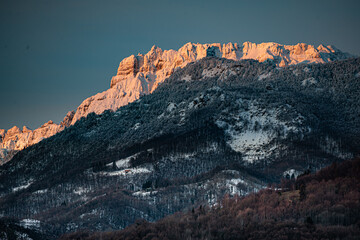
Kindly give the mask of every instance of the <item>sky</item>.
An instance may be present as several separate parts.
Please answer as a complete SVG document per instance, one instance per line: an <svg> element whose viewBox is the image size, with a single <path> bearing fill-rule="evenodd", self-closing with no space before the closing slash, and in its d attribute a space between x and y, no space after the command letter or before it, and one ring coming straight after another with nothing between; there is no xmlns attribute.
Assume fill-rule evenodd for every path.
<svg viewBox="0 0 360 240"><path fill-rule="evenodd" d="M62 0L34 0L30 1L0 0L0 128L8 129L15 125L21 127L25 125L33 129L50 120L59 123L68 111L76 109L84 99L109 88L112 75L116 75L117 67L122 59L133 54L147 53L154 44L163 49L178 49L187 42L204 43L220 42L221 43L236 42L241 44L246 41L258 43L265 42L275 42L283 44L294 44L302 42L317 46L321 43L327 45L331 44L343 51L360 56L360 1L343 0L335 1L266 0L236 1L225 0L185 1L132 0L128 1Z"/></svg>

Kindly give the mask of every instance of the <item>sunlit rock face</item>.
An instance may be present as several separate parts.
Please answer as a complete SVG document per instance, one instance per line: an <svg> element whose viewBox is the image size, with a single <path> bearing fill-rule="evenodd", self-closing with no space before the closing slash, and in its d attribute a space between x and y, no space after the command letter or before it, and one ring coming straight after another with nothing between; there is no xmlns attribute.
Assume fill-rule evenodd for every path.
<svg viewBox="0 0 360 240"><path fill-rule="evenodd" d="M14 153L15 152L37 143L43 139L47 138L61 131L66 127L69 126L74 115L74 111L71 111L66 115L64 119L60 124L56 124L51 120L44 124L40 127L34 130L32 130L24 126L22 130L15 126L7 131L3 129L0 130L0 165L4 163L8 160L10 160L8 154L10 152Z"/></svg>
<svg viewBox="0 0 360 240"><path fill-rule="evenodd" d="M163 50L159 47L153 46L149 52L145 54L132 55L122 60L119 65L116 76L112 77L109 89L88 98L84 100L76 110L68 113L60 124L56 124L50 121L34 131L30 130L25 127L21 130L15 126L7 131L0 129L0 146L4 156L6 151L13 150L20 150L51 136L61 131L66 127L73 124L81 118L86 116L92 112L99 114L109 109L114 111L120 107L125 105L138 99L143 95L152 93L156 88L178 68L183 68L189 63L194 62L205 57L215 57L235 60L248 59L254 59L260 62L271 61L279 67L283 67L301 63L321 63L348 58L350 55L342 52L334 47L321 45L317 48L311 45L300 43L296 45L283 45L271 42L258 44L249 42L246 42L241 45L235 43L219 44L221 43L203 44L188 43L177 50ZM0 157L0 165L4 158Z"/></svg>
<svg viewBox="0 0 360 240"><path fill-rule="evenodd" d="M253 59L257 60L261 62L268 60L274 61L278 67L282 67L302 63L323 63L347 58L350 56L342 52L332 46L328 46L320 45L317 49L314 46L303 43L300 43L296 45L283 45L275 43L264 43L258 44L247 42L243 43L243 55L240 59Z"/></svg>
<svg viewBox="0 0 360 240"><path fill-rule="evenodd" d="M267 61L271 61L280 67L302 63L321 63L348 58L350 55L342 52L334 47L321 45L317 48L311 45L300 43L296 45L283 45L276 43L263 43L259 44L248 42L244 42L242 46L236 43L220 44L221 43L205 44L201 44L187 43L177 51L173 50L163 50L159 47L153 46L150 51L146 54L133 55L121 61L116 76L112 77L110 87L107 91L97 94L85 100L78 108L72 121L73 124L82 117L92 112L99 114L108 109L115 110L124 105L137 99L142 95L151 93L168 77L178 68L182 68L189 63L208 56L213 57L225 58L234 60L249 59L254 59L262 62Z"/></svg>

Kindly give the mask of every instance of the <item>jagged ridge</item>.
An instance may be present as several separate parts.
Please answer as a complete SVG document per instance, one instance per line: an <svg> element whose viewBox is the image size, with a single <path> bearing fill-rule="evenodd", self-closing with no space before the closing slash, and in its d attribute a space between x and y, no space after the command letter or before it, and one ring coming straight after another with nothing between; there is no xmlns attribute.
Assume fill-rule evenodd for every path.
<svg viewBox="0 0 360 240"><path fill-rule="evenodd" d="M132 55L126 58L121 61L116 75L111 80L110 89L90 97L82 102L75 112L69 112L62 123L58 125L50 121L34 131L24 127L22 132L19 128L14 127L7 131L0 129L0 164L11 159L13 152L25 148L53 135L61 131L70 124L72 125L81 118L86 116L92 112L99 114L109 109L114 110L136 100L142 95L151 93L168 77L178 68L182 68L191 62L196 61L207 56L214 56L233 60L250 59L254 59L261 62L270 61L280 67L302 63L324 63L351 57L351 55L344 53L332 46L327 46L321 45L316 48L314 46L302 43L295 45L284 45L271 42L258 44L249 42L245 42L241 47L238 43L219 44L221 43L205 44L201 44L187 43L177 51L173 50L163 50L159 47L153 46L149 52L144 55L140 54L136 56Z"/></svg>
<svg viewBox="0 0 360 240"><path fill-rule="evenodd" d="M69 111L63 120L60 124L56 124L51 120L44 124L40 127L34 130L32 130L24 126L22 130L15 126L10 129L6 131L0 128L0 165L9 161L16 152L39 142L44 139L52 136L57 133L61 131L66 127L70 126L72 120L75 113L74 111Z"/></svg>

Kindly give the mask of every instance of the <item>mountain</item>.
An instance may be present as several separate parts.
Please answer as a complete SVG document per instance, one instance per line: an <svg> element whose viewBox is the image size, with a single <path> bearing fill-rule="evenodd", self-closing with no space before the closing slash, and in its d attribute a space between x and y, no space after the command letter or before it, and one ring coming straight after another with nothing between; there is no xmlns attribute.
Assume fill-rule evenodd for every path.
<svg viewBox="0 0 360 240"><path fill-rule="evenodd" d="M321 64L300 64L279 68L275 62L267 61L261 63L255 60L235 60L213 57L205 57L176 70L150 94L145 95L115 111L108 110L99 115L90 113L54 136L48 138L17 153L11 161L0 167L0 215L9 217L35 220L43 231L55 237L64 233L82 229L105 230L123 228L141 218L151 222L173 213L202 205L215 205L225 194L244 195L255 192L284 177L295 177L308 170L314 171L334 162L358 156L360 152L360 58L349 59Z"/></svg>
<svg viewBox="0 0 360 240"><path fill-rule="evenodd" d="M360 235L360 202L359 183L360 159L355 159L338 165L334 164L315 174L305 175L294 181L286 182L288 188L283 190L270 188L261 191L244 197L225 198L212 208L202 206L187 212L169 216L154 223L150 223L146 221L140 221L121 231L95 233L83 231L62 236L60 240L71 239L81 239L85 240L98 239L223 239L341 239L357 239Z"/></svg>
<svg viewBox="0 0 360 240"><path fill-rule="evenodd" d="M136 56L133 55L121 61L116 75L111 80L110 89L104 92L95 95L87 99L77 108L72 124L84 116L92 112L99 114L108 109L115 110L122 106L134 101L144 94L148 94L152 92L167 78L173 73L175 69L184 67L189 63L199 60L207 56L211 56L235 60L248 59L254 59L260 62L271 61L280 67L302 63L322 63L349 58L351 55L342 52L334 47L320 45L317 49L313 46L302 43L293 46L274 43L265 43L257 44L249 42L245 42L242 47L237 44L230 43L222 45L218 43L208 44L201 44L187 43L177 51L171 50L163 50L155 46L145 55L140 54Z"/></svg>
<svg viewBox="0 0 360 240"><path fill-rule="evenodd" d="M61 124L57 124L50 122L33 131L26 130L22 131L15 127L7 131L0 129L0 164L9 161L17 151L34 144L61 131L70 124L72 125L81 118L86 116L92 112L99 114L109 109L114 111L123 106L140 98L140 96L151 93L167 78L178 68L183 68L189 63L199 60L207 56L212 56L235 60L248 59L254 59L260 62L269 61L280 67L302 63L322 63L349 58L351 55L344 53L332 46L326 46L320 45L317 49L313 46L302 43L295 45L283 45L275 43L265 43L257 44L249 42L245 42L241 47L236 43L221 44L217 43L209 44L201 44L187 43L177 51L173 50L163 50L155 46L145 55L140 54L136 56L133 55L121 61L116 75L111 80L110 89L90 97L82 102L75 112L69 112Z"/></svg>
<svg viewBox="0 0 360 240"><path fill-rule="evenodd" d="M47 138L61 131L66 127L70 126L74 114L73 110L66 115L64 119L60 124L56 124L50 120L39 128L32 130L24 126L22 130L15 126L12 128L6 131L4 129L0 129L0 165L10 160L18 151L30 146L39 142L43 139Z"/></svg>

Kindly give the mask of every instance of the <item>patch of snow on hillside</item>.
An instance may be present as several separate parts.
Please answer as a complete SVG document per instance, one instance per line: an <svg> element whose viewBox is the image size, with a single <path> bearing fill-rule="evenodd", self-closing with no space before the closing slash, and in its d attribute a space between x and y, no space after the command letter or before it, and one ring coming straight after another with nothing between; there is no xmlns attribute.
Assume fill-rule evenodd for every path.
<svg viewBox="0 0 360 240"><path fill-rule="evenodd" d="M82 219L85 217L90 216L99 215L98 212L99 212L98 209L92 209L92 211L90 212L81 214L79 217Z"/></svg>
<svg viewBox="0 0 360 240"><path fill-rule="evenodd" d="M33 180L29 180L28 182L23 185L13 188L13 192L16 192L20 190L28 188L33 182Z"/></svg>
<svg viewBox="0 0 360 240"><path fill-rule="evenodd" d="M234 179L230 179L226 180L226 187L228 188L231 195L237 194L241 195L243 192L239 189L238 189L237 185L240 183L246 185L248 184L242 179L238 178L232 178Z"/></svg>
<svg viewBox="0 0 360 240"><path fill-rule="evenodd" d="M176 105L174 103L170 102L167 108L167 111L170 112L171 112L176 109Z"/></svg>
<svg viewBox="0 0 360 240"><path fill-rule="evenodd" d="M75 223L69 222L71 223L66 224L66 229L68 232L72 231L76 231L74 230L78 229L78 225Z"/></svg>
<svg viewBox="0 0 360 240"><path fill-rule="evenodd" d="M28 240L32 240L34 239L30 238L28 234L16 231L14 231L15 236L16 235L15 239ZM9 238L4 238L7 239Z"/></svg>
<svg viewBox="0 0 360 240"><path fill-rule="evenodd" d="M168 157L170 161L175 162L179 159L182 159L189 160L194 156L195 156L196 153L194 152L190 153L174 153L169 155Z"/></svg>
<svg viewBox="0 0 360 240"><path fill-rule="evenodd" d="M160 119L165 117L165 113L163 113L161 114L156 118Z"/></svg>
<svg viewBox="0 0 360 240"><path fill-rule="evenodd" d="M188 105L188 109L197 109L203 107L209 103L207 102L210 102L214 100L214 99L210 94L206 94L206 95L201 94L200 96L193 99Z"/></svg>
<svg viewBox="0 0 360 240"><path fill-rule="evenodd" d="M283 177L287 178L291 178L293 176L295 178L296 178L302 173L299 171L294 169L290 169L288 170L283 173Z"/></svg>
<svg viewBox="0 0 360 240"><path fill-rule="evenodd" d="M115 161L116 167L119 168L125 168L130 167L130 162L131 158L135 158L139 153L137 153L135 154L130 156L126 158ZM112 167L113 165L112 161L111 163L110 163L105 166L109 167Z"/></svg>
<svg viewBox="0 0 360 240"><path fill-rule="evenodd" d="M194 108L195 104L195 101L191 101L188 106L188 109L190 109Z"/></svg>
<svg viewBox="0 0 360 240"><path fill-rule="evenodd" d="M128 158L127 158L123 160L119 160L115 162L116 166L119 168L125 168L130 166L129 161L130 161L130 157Z"/></svg>
<svg viewBox="0 0 360 240"><path fill-rule="evenodd" d="M196 159L196 155L200 153L202 154L205 153L217 153L219 148L218 144L217 142L213 142L211 143L210 143L205 147L199 149L198 148L196 152L176 153L171 153L167 156L162 159L167 160L168 160L172 162L176 162L180 160L192 160Z"/></svg>
<svg viewBox="0 0 360 240"><path fill-rule="evenodd" d="M252 154L250 155L254 155L258 152L257 150L263 146L269 143L272 139L272 138L268 132L264 131L260 131L258 132L250 130L248 130L239 134L235 131L229 131L230 135L232 136L232 140L229 143L232 149L233 149L238 152L247 152Z"/></svg>
<svg viewBox="0 0 360 240"><path fill-rule="evenodd" d="M137 174L151 173L152 171L147 168L143 167L138 167L136 168L131 168L117 171L109 172L102 172L103 175L112 176L127 176Z"/></svg>
<svg viewBox="0 0 360 240"><path fill-rule="evenodd" d="M133 127L134 130L138 130L136 129L140 128L141 124L140 123L136 123Z"/></svg>
<svg viewBox="0 0 360 240"><path fill-rule="evenodd" d="M33 193L40 194L47 193L48 189L40 189L42 190L38 190Z"/></svg>
<svg viewBox="0 0 360 240"><path fill-rule="evenodd" d="M35 219L23 219L20 221L20 225L25 228L31 229L36 228L40 228L40 221Z"/></svg>
<svg viewBox="0 0 360 240"><path fill-rule="evenodd" d="M150 196L157 193L159 191L136 191L138 192L134 192L132 195L136 196L145 197Z"/></svg>
<svg viewBox="0 0 360 240"><path fill-rule="evenodd" d="M269 73L264 73L260 75L259 74L258 80L260 81L265 79L271 76L271 72L267 72Z"/></svg>
<svg viewBox="0 0 360 240"><path fill-rule="evenodd" d="M260 107L255 101L251 102L239 100L238 103L241 107L248 106L237 113L230 113L224 110L222 118L216 121L216 123L220 128L224 129L226 134L229 138L227 142L234 151L241 152L245 161L251 163L268 157L276 151L279 146L272 140L277 139L285 139L289 133L297 133L300 138L310 130L308 128L303 126L304 117L298 114L293 118L287 121L281 120L280 115L282 113L290 110L292 106L285 106L281 108L273 109L265 109Z"/></svg>
<svg viewBox="0 0 360 240"><path fill-rule="evenodd" d="M240 184L238 183L246 184L246 183L243 179L237 178L232 179L228 180L228 183L235 185Z"/></svg>
<svg viewBox="0 0 360 240"><path fill-rule="evenodd" d="M77 187L79 188L73 190L74 193L78 195L81 195L85 193L89 192L89 190L85 188L81 187Z"/></svg>

